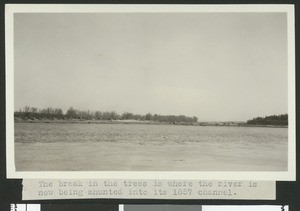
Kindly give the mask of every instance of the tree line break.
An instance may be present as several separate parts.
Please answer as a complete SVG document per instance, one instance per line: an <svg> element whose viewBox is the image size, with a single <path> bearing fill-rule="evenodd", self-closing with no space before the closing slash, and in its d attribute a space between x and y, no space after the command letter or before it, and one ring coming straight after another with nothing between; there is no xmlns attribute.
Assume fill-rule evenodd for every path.
<svg viewBox="0 0 300 211"><path fill-rule="evenodd" d="M49 107L43 109L39 109L35 107L25 106L24 108L14 112L14 118L15 122L44 122L48 123L53 122L61 122L76 123L80 122L93 123L125 123L168 124L194 125L207 126L281 126L288 126L288 114L273 115L269 116L261 117L257 117L247 121L247 122L238 121L215 122L199 122L197 116L190 117L183 115L164 115L154 114L148 113L144 115L125 112L121 115L113 111L83 111L75 109L71 107L64 113L62 109Z"/></svg>

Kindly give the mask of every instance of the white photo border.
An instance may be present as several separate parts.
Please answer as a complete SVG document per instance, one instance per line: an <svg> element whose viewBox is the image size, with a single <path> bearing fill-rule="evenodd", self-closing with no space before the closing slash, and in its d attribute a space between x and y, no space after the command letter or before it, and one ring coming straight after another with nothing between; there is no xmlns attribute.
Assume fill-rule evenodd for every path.
<svg viewBox="0 0 300 211"><path fill-rule="evenodd" d="M84 178L111 179L198 179L221 180L254 180L277 181L294 181L296 178L296 130L295 79L295 35L294 12L294 5L290 4L252 5L121 5L110 5L64 4L5 4L5 32L6 66L6 152L7 178L65 178L69 179ZM287 12L288 52L288 112L289 116L288 123L288 171L282 171L212 171L208 172L204 171L48 171L16 171L15 166L14 131L14 39L13 41L14 33L14 13L105 13L121 13L119 12L137 13L143 12L148 13L155 13L160 12L169 13L190 12L194 13L199 12L203 13L216 12L231 13L240 12Z"/></svg>

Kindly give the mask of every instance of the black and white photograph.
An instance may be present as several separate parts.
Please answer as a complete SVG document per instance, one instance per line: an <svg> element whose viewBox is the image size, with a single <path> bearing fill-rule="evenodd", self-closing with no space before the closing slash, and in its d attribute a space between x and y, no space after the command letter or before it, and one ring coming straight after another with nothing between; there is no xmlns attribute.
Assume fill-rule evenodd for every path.
<svg viewBox="0 0 300 211"><path fill-rule="evenodd" d="M221 172L228 175L240 175L244 178L255 178L265 179L262 174L271 175L273 180L293 180L295 169L295 90L293 6L242 6L168 6L164 5L98 6L36 6L7 5L6 10L7 103L7 137L8 173L10 177L39 173L50 176L56 172L62 172L66 175L81 172L86 174L106 172L122 174L151 172L156 175L163 171L168 174L190 172L196 175L211 178Z"/></svg>

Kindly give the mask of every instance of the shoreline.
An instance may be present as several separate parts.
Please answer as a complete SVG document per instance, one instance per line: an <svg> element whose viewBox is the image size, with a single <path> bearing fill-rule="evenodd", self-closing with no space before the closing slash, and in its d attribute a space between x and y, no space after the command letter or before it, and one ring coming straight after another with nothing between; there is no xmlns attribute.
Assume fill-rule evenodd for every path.
<svg viewBox="0 0 300 211"><path fill-rule="evenodd" d="M173 122L160 122L150 121L128 120L85 120L71 119L67 120L53 119L52 120L48 119L44 119L38 120L39 119L32 120L16 119L15 118L14 123L46 123L44 124L51 123L72 124L133 124L154 125L172 125L193 126L200 126L205 127L205 126L226 127L258 127L279 128L288 128L288 125L258 125L242 123L232 123L224 122L214 123L204 122L206 123L200 122L195 123Z"/></svg>

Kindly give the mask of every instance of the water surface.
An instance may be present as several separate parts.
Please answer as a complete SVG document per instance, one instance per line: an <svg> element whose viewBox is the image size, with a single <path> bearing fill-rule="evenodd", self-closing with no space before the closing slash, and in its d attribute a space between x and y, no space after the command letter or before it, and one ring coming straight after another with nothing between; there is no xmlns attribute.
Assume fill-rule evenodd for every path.
<svg viewBox="0 0 300 211"><path fill-rule="evenodd" d="M249 127L199 126L165 125L123 124L79 124L57 123L15 123L15 158L17 171L95 171L108 170L163 171L236 171L287 171L288 128Z"/></svg>

